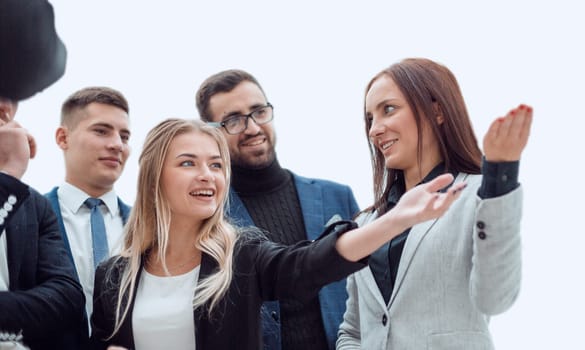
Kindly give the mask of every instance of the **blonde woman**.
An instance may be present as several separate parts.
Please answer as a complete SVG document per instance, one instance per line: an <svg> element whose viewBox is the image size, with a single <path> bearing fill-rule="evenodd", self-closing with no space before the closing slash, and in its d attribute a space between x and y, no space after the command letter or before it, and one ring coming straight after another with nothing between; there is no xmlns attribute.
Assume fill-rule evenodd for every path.
<svg viewBox="0 0 585 350"><path fill-rule="evenodd" d="M358 229L353 222L342 222L331 226L316 242L303 242L291 247L285 247L269 242L252 229L238 229L224 220L224 209L230 169L228 148L219 130L197 121L169 119L156 126L148 135L141 155L137 197L129 219L122 253L101 265L96 272L91 343L92 349L123 348L144 350L165 348L209 350L261 348L260 323L260 306L263 301L284 298L306 299L314 296L323 285L342 278L365 266L360 260L409 226L440 216L458 196L463 184L453 186L445 193L436 192L454 180L449 174L409 192L395 209L368 225Z"/></svg>

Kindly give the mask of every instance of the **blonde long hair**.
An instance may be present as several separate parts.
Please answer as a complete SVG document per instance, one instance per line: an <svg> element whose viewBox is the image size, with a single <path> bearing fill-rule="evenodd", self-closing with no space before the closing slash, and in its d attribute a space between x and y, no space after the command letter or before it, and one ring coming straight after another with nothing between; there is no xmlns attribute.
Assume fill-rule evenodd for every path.
<svg viewBox="0 0 585 350"><path fill-rule="evenodd" d="M224 166L223 173L226 179L226 184L221 203L213 215L204 221L201 230L197 236L196 247L216 261L218 265L216 272L199 282L195 290L193 302L194 309L208 303L208 312L211 312L228 290L233 274L233 252L237 237L235 228L224 219L224 207L226 203L230 176L230 163L228 146L220 131L197 120L167 119L156 126L148 133L139 160L139 171L136 200L125 229L124 243L120 258L129 259L123 270L118 293L115 317L115 324L112 336L118 331L123 321L128 315L131 301L136 290L137 276L141 267L141 260L144 255L156 254L167 272L165 257L169 238L170 219L171 215L169 205L163 194L160 183L164 161L170 144L175 137L182 134L195 131L211 136L217 143Z"/></svg>

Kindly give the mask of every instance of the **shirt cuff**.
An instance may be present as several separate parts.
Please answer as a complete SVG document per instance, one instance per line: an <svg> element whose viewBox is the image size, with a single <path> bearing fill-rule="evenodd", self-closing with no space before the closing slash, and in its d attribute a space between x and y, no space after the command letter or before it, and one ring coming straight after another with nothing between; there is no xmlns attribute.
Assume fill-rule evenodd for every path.
<svg viewBox="0 0 585 350"><path fill-rule="evenodd" d="M482 182L478 194L480 198L485 199L502 196L510 192L519 187L518 177L519 171L519 161L505 162L492 162L488 161L484 158L482 158Z"/></svg>

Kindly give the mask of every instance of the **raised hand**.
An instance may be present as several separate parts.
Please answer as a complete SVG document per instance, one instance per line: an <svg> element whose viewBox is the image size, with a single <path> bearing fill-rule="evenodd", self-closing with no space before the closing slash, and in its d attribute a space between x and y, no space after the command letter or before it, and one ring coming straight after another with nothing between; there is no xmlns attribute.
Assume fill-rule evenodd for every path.
<svg viewBox="0 0 585 350"><path fill-rule="evenodd" d="M512 110L504 117L500 117L493 121L484 137L483 144L483 150L487 161L494 162L518 161L527 143L530 131L532 121L533 111L531 107L523 104Z"/></svg>
<svg viewBox="0 0 585 350"><path fill-rule="evenodd" d="M0 125L0 170L10 175L19 179L22 177L28 165L28 161L35 156L36 150L36 144L34 138L23 128L16 121L11 121L7 122L3 121Z"/></svg>

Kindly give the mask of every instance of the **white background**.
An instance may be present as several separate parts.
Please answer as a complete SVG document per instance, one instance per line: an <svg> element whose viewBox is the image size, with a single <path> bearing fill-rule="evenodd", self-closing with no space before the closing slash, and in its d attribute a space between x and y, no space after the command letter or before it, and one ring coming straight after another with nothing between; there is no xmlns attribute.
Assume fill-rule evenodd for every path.
<svg viewBox="0 0 585 350"><path fill-rule="evenodd" d="M269 2L171 1L53 0L58 30L68 49L67 73L60 81L32 99L22 102L16 118L37 138L39 152L23 179L44 193L64 179L63 158L54 141L61 103L74 91L86 86L105 85L121 90L130 101L133 152L115 189L129 204L134 200L137 160L146 132L165 117L197 118L194 94L205 77L227 68L243 68L257 77L274 106L278 156L282 165L302 175L330 179L351 185L362 209L372 203L370 162L362 122L362 107L365 84L379 71L404 57L427 57L447 65L458 78L480 141L490 121L522 102L533 105L535 112L532 134L521 164L521 181L525 189L523 228L524 279L521 295L511 310L492 319L491 329L498 349L585 349L583 338L585 306L583 216L583 158L582 154L585 69L583 12L575 1L526 1L496 0L480 2L464 1L319 1Z"/></svg>

